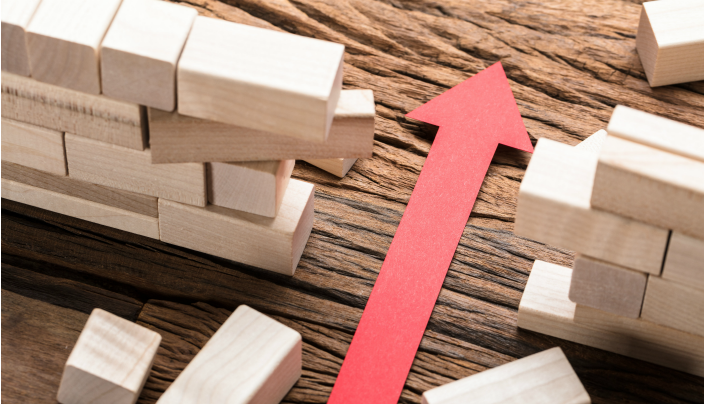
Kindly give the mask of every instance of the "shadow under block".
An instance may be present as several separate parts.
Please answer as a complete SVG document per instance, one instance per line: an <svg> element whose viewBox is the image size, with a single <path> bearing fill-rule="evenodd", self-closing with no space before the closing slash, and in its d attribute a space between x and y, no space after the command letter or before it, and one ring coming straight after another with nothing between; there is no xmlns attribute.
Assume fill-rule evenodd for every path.
<svg viewBox="0 0 704 404"><path fill-rule="evenodd" d="M146 109L138 105L115 100L106 97L87 94L39 82L30 78L23 77L2 71L2 117L28 123L46 128L78 135L113 144L138 150L144 150L146 139Z"/></svg>
<svg viewBox="0 0 704 404"><path fill-rule="evenodd" d="M356 162L357 158L335 158L331 159L308 159L304 161L334 175L338 177L343 178Z"/></svg>
<svg viewBox="0 0 704 404"><path fill-rule="evenodd" d="M26 29L41 0L2 0L1 27L1 40L2 44L1 70L24 76L30 76L30 68L26 42Z"/></svg>
<svg viewBox="0 0 704 404"><path fill-rule="evenodd" d="M704 291L658 277L650 277L643 302L642 319L648 321L704 337Z"/></svg>
<svg viewBox="0 0 704 404"><path fill-rule="evenodd" d="M344 49L343 45L311 38L199 16L194 23L178 64L177 82L178 110L181 114L298 138L314 142L324 142L327 138L341 89Z"/></svg>
<svg viewBox="0 0 704 404"><path fill-rule="evenodd" d="M278 404L300 377L302 372L302 339L300 333L242 304L230 316L157 401L158 404L174 404L187 403L210 404L222 403L235 404Z"/></svg>
<svg viewBox="0 0 704 404"><path fill-rule="evenodd" d="M91 94L100 94L99 47L120 5L121 0L42 0L33 17L27 30L27 44L32 76L37 80Z"/></svg>
<svg viewBox="0 0 704 404"><path fill-rule="evenodd" d="M67 174L66 167L66 161L64 153L64 133L8 119L2 117L2 160L22 165L55 174L64 176Z"/></svg>
<svg viewBox="0 0 704 404"><path fill-rule="evenodd" d="M172 112L176 105L176 65L198 11L192 8L157 0L122 0L122 4L102 43L100 53L102 93L110 97Z"/></svg>
<svg viewBox="0 0 704 404"><path fill-rule="evenodd" d="M591 401L586 391L560 347L556 347L497 367L493 368L427 391L422 396L422 404L462 404L466 403L483 404L519 403L524 404L589 404Z"/></svg>
<svg viewBox="0 0 704 404"><path fill-rule="evenodd" d="M700 289L704 294L704 240L690 237L678 232L674 231L671 235L666 258L663 269L662 278Z"/></svg>
<svg viewBox="0 0 704 404"><path fill-rule="evenodd" d="M211 205L202 208L181 204L163 199L159 199L159 219L161 241L239 262L247 265L293 276L312 229L314 210L314 185L291 178L278 214L274 219Z"/></svg>
<svg viewBox="0 0 704 404"><path fill-rule="evenodd" d="M598 155L541 137L536 147L519 190L515 234L559 247L579 252L592 257L643 272L659 275L664 257L668 236L668 230L631 220L609 212L593 209L590 202Z"/></svg>
<svg viewBox="0 0 704 404"><path fill-rule="evenodd" d="M77 136L67 133L65 137L69 176L73 178L91 183L198 206L206 206L206 178L204 163L191 163L156 165L151 164L150 150L138 151Z"/></svg>
<svg viewBox="0 0 704 404"><path fill-rule="evenodd" d="M349 158L368 158L372 156L374 140L374 130L375 108L372 90L342 90L328 138L324 143L312 142L281 135L186 116L149 108L150 143L153 163L208 162L254 161L298 159Z"/></svg>
<svg viewBox="0 0 704 404"><path fill-rule="evenodd" d="M208 202L214 205L269 217L275 217L280 207L295 164L295 160L281 160L275 161L224 163L207 163L207 176Z"/></svg>
<svg viewBox="0 0 704 404"><path fill-rule="evenodd" d="M71 353L65 366L57 397L59 402L63 404L103 403L132 404L136 402L149 374L161 337L158 333L100 309L95 308L92 312Z"/></svg>
<svg viewBox="0 0 704 404"><path fill-rule="evenodd" d="M669 0L643 3L636 39L636 47L642 64L649 82L652 87L695 81L704 79L704 18L704 3L700 0Z"/></svg>
<svg viewBox="0 0 704 404"><path fill-rule="evenodd" d="M518 327L529 330L661 365L699 376L704 376L704 337L699 336L649 322L642 319L633 319L574 304L567 298L573 269L536 260L530 274L518 311Z"/></svg>

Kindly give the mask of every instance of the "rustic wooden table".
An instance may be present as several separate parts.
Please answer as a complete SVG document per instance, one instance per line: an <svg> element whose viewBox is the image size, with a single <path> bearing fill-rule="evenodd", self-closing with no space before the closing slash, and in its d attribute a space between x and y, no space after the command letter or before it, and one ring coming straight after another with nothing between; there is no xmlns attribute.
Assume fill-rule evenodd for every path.
<svg viewBox="0 0 704 404"><path fill-rule="evenodd" d="M314 228L295 276L285 277L83 221L3 200L2 208L2 402L54 402L63 366L92 308L100 307L162 333L163 341L140 403L154 402L238 304L251 305L303 334L303 376L284 401L300 403L326 402L375 279L432 142L433 129L405 119L404 114L499 60L503 63L531 139L546 137L573 145L605 126L615 105L623 104L704 127L704 82L650 89L634 48L640 5L626 0L575 1L449 0L381 1L359 0L190 0L182 4L194 6L204 15L340 42L347 46L344 87L374 89L377 113L374 158L359 161L342 181L300 161L293 176L317 184ZM455 256L402 395L401 402L417 402L425 390L557 345L562 347L595 403L616 402L690 403L704 401L704 379L673 370L516 328L517 308L534 259L570 265L574 254L513 235L517 191L530 156L500 147L491 166Z"/></svg>

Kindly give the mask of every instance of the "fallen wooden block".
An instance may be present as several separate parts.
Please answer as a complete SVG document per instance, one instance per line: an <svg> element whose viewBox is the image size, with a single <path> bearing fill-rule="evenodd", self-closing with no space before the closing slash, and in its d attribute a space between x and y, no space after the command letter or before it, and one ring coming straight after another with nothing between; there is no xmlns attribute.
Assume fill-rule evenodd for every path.
<svg viewBox="0 0 704 404"><path fill-rule="evenodd" d="M1 70L24 76L30 76L30 68L26 42L26 29L41 0L4 0L2 3L1 26L1 39L2 45Z"/></svg>
<svg viewBox="0 0 704 404"><path fill-rule="evenodd" d="M422 404L456 404L463 403L490 404L511 403L532 404L562 404L566 403L577 404L590 404L591 400L583 386L560 347L556 347L467 377L424 392L422 396Z"/></svg>
<svg viewBox="0 0 704 404"><path fill-rule="evenodd" d="M65 366L57 397L58 401L63 404L103 403L130 404L136 402L149 374L161 337L158 333L97 308L92 312L71 353Z"/></svg>
<svg viewBox="0 0 704 404"><path fill-rule="evenodd" d="M66 161L64 153L64 133L8 119L2 117L2 160L30 167L58 175L66 175Z"/></svg>
<svg viewBox="0 0 704 404"><path fill-rule="evenodd" d="M162 241L260 268L288 275L293 275L312 229L313 217L314 185L291 179L285 193L279 212L275 218L270 218L211 205L201 208L160 199L159 206L160 235Z"/></svg>
<svg viewBox="0 0 704 404"><path fill-rule="evenodd" d="M641 315L643 319L651 322L701 336L704 336L704 291L679 283L657 277L650 277L646 291Z"/></svg>
<svg viewBox="0 0 704 404"><path fill-rule="evenodd" d="M192 8L155 0L122 0L122 4L102 43L100 53L102 93L110 97L172 112L175 108L176 84L176 65L198 11Z"/></svg>
<svg viewBox="0 0 704 404"><path fill-rule="evenodd" d="M304 161L321 169L339 177L343 178L356 162L357 158L336 158L332 159L308 159Z"/></svg>
<svg viewBox="0 0 704 404"><path fill-rule="evenodd" d="M704 240L699 239L687 236L681 233L674 231L671 235L666 257L663 268L662 278L697 288L704 291Z"/></svg>
<svg viewBox="0 0 704 404"><path fill-rule="evenodd" d="M573 147L577 149L596 154L598 155L599 152L607 135L607 131L602 129L587 137L588 138Z"/></svg>
<svg viewBox="0 0 704 404"><path fill-rule="evenodd" d="M648 2L643 4L636 40L636 46L642 64L651 87L695 81L704 79L704 30L701 25L704 20L704 4L699 0L667 0L669 1Z"/></svg>

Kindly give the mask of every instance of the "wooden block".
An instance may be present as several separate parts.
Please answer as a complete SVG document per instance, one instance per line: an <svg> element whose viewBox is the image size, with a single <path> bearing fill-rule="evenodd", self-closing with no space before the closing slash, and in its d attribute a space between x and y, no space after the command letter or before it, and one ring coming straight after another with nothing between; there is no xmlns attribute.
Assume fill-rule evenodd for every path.
<svg viewBox="0 0 704 404"><path fill-rule="evenodd" d="M573 303L567 298L573 269L540 261L535 261L519 306L518 327L545 334L668 367L699 376L704 376L704 338L640 319L634 319L615 315Z"/></svg>
<svg viewBox="0 0 704 404"><path fill-rule="evenodd" d="M683 284L703 290L704 290L704 240L694 238L675 231L671 235L666 257L663 268L662 278Z"/></svg>
<svg viewBox="0 0 704 404"><path fill-rule="evenodd" d="M99 47L120 5L121 0L42 0L33 17L27 30L27 44L32 76L37 80L91 94L100 94Z"/></svg>
<svg viewBox="0 0 704 404"><path fill-rule="evenodd" d="M207 184L208 194L208 202L214 205L269 217L275 217L280 207L296 160L281 160L275 161L224 163L215 162L207 164L208 180Z"/></svg>
<svg viewBox="0 0 704 404"><path fill-rule="evenodd" d="M91 95L43 83L24 77L2 72L2 117L24 122L54 130L71 133L109 143L140 150L144 149L146 141L146 109L138 105L115 100L102 96Z"/></svg>
<svg viewBox="0 0 704 404"><path fill-rule="evenodd" d="M650 277L648 283L643 304L642 319L658 324L700 336L704 336L704 291L691 287L687 284L682 284L657 277Z"/></svg>
<svg viewBox="0 0 704 404"><path fill-rule="evenodd" d="M596 154L598 155L599 152L607 135L607 131L602 129L596 132L580 143L573 147L577 149Z"/></svg>
<svg viewBox="0 0 704 404"><path fill-rule="evenodd" d="M175 110L176 82L176 65L198 11L192 8L157 0L122 0L122 4L102 43L100 52L102 91L107 96L168 111Z"/></svg>
<svg viewBox="0 0 704 404"><path fill-rule="evenodd" d="M639 26L636 38L636 47L649 82L652 87L695 81L704 79L704 15L704 4L699 0L670 0L644 3L641 13Z"/></svg>
<svg viewBox="0 0 704 404"><path fill-rule="evenodd" d="M172 200L198 206L206 206L206 181L204 163L190 163L159 165L151 164L150 150L138 151L77 136L66 133L65 138L69 177L104 186Z"/></svg>
<svg viewBox="0 0 704 404"><path fill-rule="evenodd" d="M249 161L300 159L346 158L368 158L372 156L375 112L373 94L372 90L344 90L341 94L327 141L323 143L310 142L286 136L184 116L177 113L169 113L149 108L150 143L152 150L152 163L209 162Z"/></svg>
<svg viewBox="0 0 704 404"><path fill-rule="evenodd" d="M324 142L327 138L341 89L344 46L340 44L199 16L194 23L179 62L177 78L178 110L181 114L293 137L314 142Z"/></svg>
<svg viewBox="0 0 704 404"><path fill-rule="evenodd" d="M8 119L2 117L2 160L26 166L58 175L66 175L66 161L64 153L64 133Z"/></svg>
<svg viewBox="0 0 704 404"><path fill-rule="evenodd" d="M560 347L556 347L497 367L427 391L422 396L422 404L458 404L462 403L491 404L511 403L532 404L562 404L566 403L579 404L590 404L591 400L583 386Z"/></svg>
<svg viewBox="0 0 704 404"><path fill-rule="evenodd" d="M2 55L1 60L1 69L19 75L26 76L30 76L30 68L26 42L26 29L41 0L2 0L1 28Z"/></svg>
<svg viewBox="0 0 704 404"><path fill-rule="evenodd" d="M309 159L304 161L321 169L339 177L343 178L356 162L358 158L335 158L331 159Z"/></svg>
<svg viewBox="0 0 704 404"><path fill-rule="evenodd" d="M291 179L285 193L279 212L274 219L212 205L200 208L160 199L159 208L160 233L162 241L260 268L289 275L293 275L312 229L313 219L314 185Z"/></svg>
<svg viewBox="0 0 704 404"><path fill-rule="evenodd" d="M590 204L591 194L598 157L594 154L576 149L564 144L543 138L539 140L519 190L516 220L514 232L518 235L563 248L580 252L586 255L642 272L658 275L661 269L669 231L599 210L593 209Z"/></svg>
<svg viewBox="0 0 704 404"><path fill-rule="evenodd" d="M103 403L130 404L136 402L149 374L161 337L158 333L109 313L100 309L94 309L78 339L65 366L57 397L58 401L63 404Z"/></svg>
<svg viewBox="0 0 704 404"><path fill-rule="evenodd" d="M704 238L704 163L616 137L608 136L600 154L591 199L591 203L593 207L657 226L668 228L699 238Z"/></svg>

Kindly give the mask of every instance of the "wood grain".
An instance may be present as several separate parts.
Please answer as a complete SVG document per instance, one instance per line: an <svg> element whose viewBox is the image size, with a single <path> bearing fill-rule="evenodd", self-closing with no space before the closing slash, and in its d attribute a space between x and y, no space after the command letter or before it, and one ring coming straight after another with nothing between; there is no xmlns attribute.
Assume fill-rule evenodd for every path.
<svg viewBox="0 0 704 404"><path fill-rule="evenodd" d="M665 279L670 280L704 290L704 240L690 237L675 231L671 235L666 258L664 263L662 277Z"/></svg>
<svg viewBox="0 0 704 404"><path fill-rule="evenodd" d="M700 315L704 309L704 294L702 290L691 287L687 284L682 284L657 277L650 277L648 283L643 304L642 318L651 322L704 337L704 318Z"/></svg>
<svg viewBox="0 0 704 404"><path fill-rule="evenodd" d="M1 69L5 71L24 76L30 76L30 68L26 40L26 29L41 0L4 0L2 4L1 27L2 46Z"/></svg>
<svg viewBox="0 0 704 404"><path fill-rule="evenodd" d="M8 119L2 118L2 161L18 164L60 176L67 175L64 147L64 137L63 133Z"/></svg>

